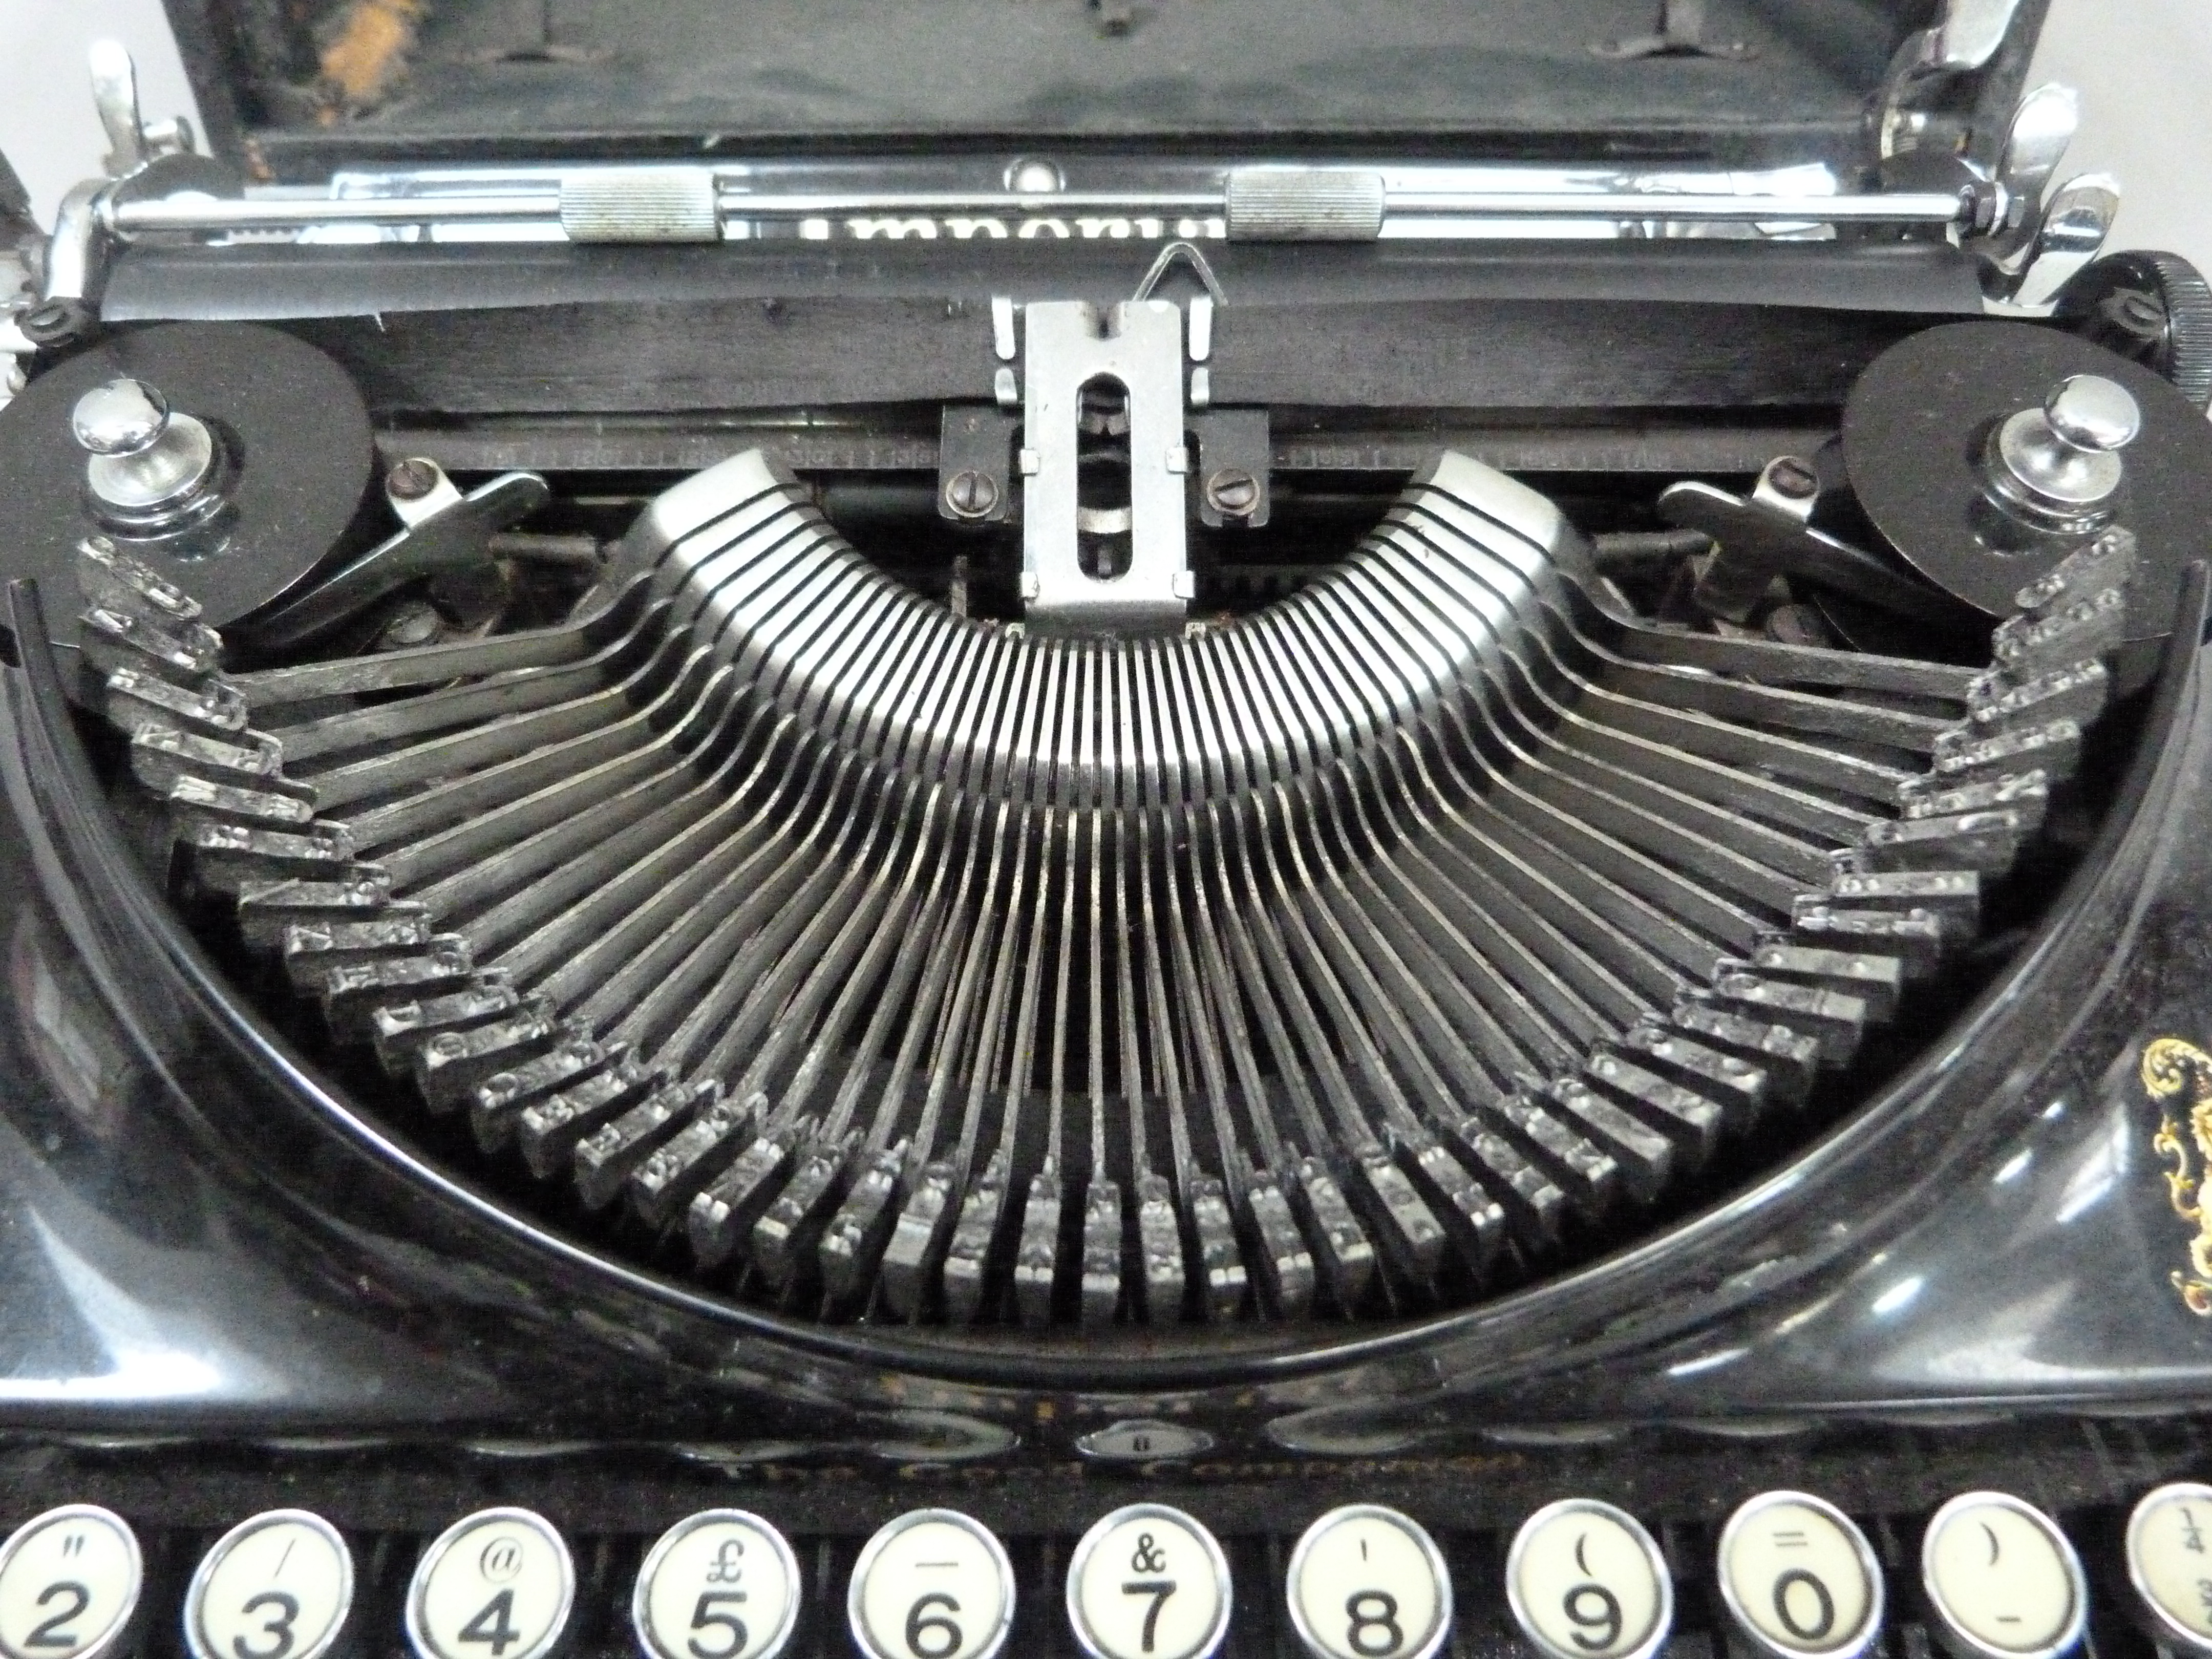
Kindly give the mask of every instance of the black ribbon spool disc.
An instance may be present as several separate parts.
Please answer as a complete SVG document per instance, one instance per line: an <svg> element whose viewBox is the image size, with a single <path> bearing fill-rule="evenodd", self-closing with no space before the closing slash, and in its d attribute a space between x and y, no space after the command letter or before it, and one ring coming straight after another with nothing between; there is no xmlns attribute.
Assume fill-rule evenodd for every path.
<svg viewBox="0 0 2212 1659"><path fill-rule="evenodd" d="M2212 425L2173 386L2149 370L2069 334L2027 323L1984 321L1942 325L1913 336L1882 353L1862 373L1845 404L1841 439L1851 490L1869 520L1899 553L1936 584L1992 617L2010 614L2019 589L2055 567L2081 537L2009 553L1993 545L1976 526L1987 520L1980 460L1990 434L2007 416L2042 404L2057 384L2075 374L2100 374L2127 387L2142 411L2141 434L2120 453L2124 468L2113 520L2138 537L2138 565L2130 593L2126 637L2132 641L2160 640L2171 631L2181 570L2212 551Z"/></svg>
<svg viewBox="0 0 2212 1659"><path fill-rule="evenodd" d="M253 325L184 323L122 331L47 370L0 412L0 579L37 578L56 643L73 646L82 601L71 562L81 540L104 532L86 501L86 455L71 434L71 411L82 393L118 376L135 377L160 391L172 409L204 421L231 450L237 470L229 532L221 550L200 558L176 558L155 544L117 537L118 546L199 601L207 625L220 629L288 591L333 550L359 510L374 463L371 420L347 374L319 350L276 330Z"/></svg>

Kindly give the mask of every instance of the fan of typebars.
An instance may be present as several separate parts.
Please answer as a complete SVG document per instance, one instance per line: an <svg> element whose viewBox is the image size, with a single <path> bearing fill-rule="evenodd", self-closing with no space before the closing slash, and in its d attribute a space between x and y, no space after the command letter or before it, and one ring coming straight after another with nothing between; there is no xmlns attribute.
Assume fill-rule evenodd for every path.
<svg viewBox="0 0 2212 1659"><path fill-rule="evenodd" d="M2134 544L2110 531L2021 593L1983 671L1660 628L1636 618L1593 573L1587 544L1541 495L1458 454L1426 468L1344 562L1265 610L1158 638L1054 637L959 616L899 585L850 548L787 476L749 453L680 483L645 511L576 623L556 629L233 674L189 599L96 538L81 554L85 657L139 785L166 804L183 886L228 897L240 933L319 1013L333 1058L368 1054L431 1115L464 1115L482 1153L573 1189L552 1210L634 1212L604 1237L744 1300L810 1318L1036 1326L1385 1316L1461 1304L1613 1237L1752 1126L1819 1113L1824 1079L1976 933L1980 890L2033 835L2106 696Z"/></svg>

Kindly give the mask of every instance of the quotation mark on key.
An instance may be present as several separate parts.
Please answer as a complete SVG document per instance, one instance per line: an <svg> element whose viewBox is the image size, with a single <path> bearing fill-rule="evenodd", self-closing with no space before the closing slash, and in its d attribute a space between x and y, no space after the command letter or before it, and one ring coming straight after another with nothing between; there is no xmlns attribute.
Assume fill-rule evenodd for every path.
<svg viewBox="0 0 2212 1659"><path fill-rule="evenodd" d="M85 1534L73 1532L65 1535L62 1544L60 1553L65 1559L76 1557L82 1553L85 1543Z"/></svg>

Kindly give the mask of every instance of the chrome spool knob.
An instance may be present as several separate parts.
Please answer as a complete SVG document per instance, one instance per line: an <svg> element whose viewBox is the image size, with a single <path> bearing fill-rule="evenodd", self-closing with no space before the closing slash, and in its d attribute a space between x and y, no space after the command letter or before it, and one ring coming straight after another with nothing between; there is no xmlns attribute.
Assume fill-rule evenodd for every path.
<svg viewBox="0 0 2212 1659"><path fill-rule="evenodd" d="M2053 433L2066 443L2087 452L2113 452L2125 447L2140 434L2142 413L2131 393L2118 383L2098 374L2076 374L2059 383L2045 403L2045 416Z"/></svg>
<svg viewBox="0 0 2212 1659"><path fill-rule="evenodd" d="M1889 348L1859 377L1844 410L1842 458L1856 505L1893 550L1938 587L1996 619L2011 614L2016 595L2100 532L2122 523L2138 540L2139 573L2126 592L2126 639L2145 645L2170 633L2183 569L2203 556L2203 501L2212 490L2212 422L2169 380L2078 335L2027 322L1981 320L1926 328Z"/></svg>
<svg viewBox="0 0 2212 1659"><path fill-rule="evenodd" d="M1984 467L1992 492L2000 502L2039 527L2064 531L2096 529L2111 520L2111 502L2124 477L2121 452L2141 434L2142 412L2131 392L2116 381L2096 374L2071 374L2054 386L2040 408L2022 410L2002 421L1993 436Z"/></svg>
<svg viewBox="0 0 2212 1659"><path fill-rule="evenodd" d="M112 380L82 395L72 413L72 428L78 443L91 454L107 456L137 454L157 443L170 422L170 409L158 390L141 381L125 377Z"/></svg>
<svg viewBox="0 0 2212 1659"><path fill-rule="evenodd" d="M82 393L72 410L71 428L77 443L88 453L87 483L104 520L125 532L158 533L198 516L204 489L216 467L218 450L207 426L190 414L173 411L159 390L131 377L118 377Z"/></svg>

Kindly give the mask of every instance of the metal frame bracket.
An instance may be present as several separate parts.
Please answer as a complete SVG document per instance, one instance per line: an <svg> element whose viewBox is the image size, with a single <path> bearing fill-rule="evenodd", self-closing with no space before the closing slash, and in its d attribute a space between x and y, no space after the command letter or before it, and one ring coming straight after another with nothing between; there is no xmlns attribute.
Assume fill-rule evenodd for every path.
<svg viewBox="0 0 2212 1659"><path fill-rule="evenodd" d="M1034 302L1023 308L1023 556L1021 590L1029 623L1049 630L1144 631L1180 628L1194 589L1188 560L1187 482L1191 465L1185 430L1183 313L1171 301L1149 299L1118 303L1103 314L1087 301ZM1094 574L1084 567L1085 520L1099 521L1079 497L1085 390L1103 382L1119 391L1126 413L1127 447L1127 566L1111 575Z"/></svg>

